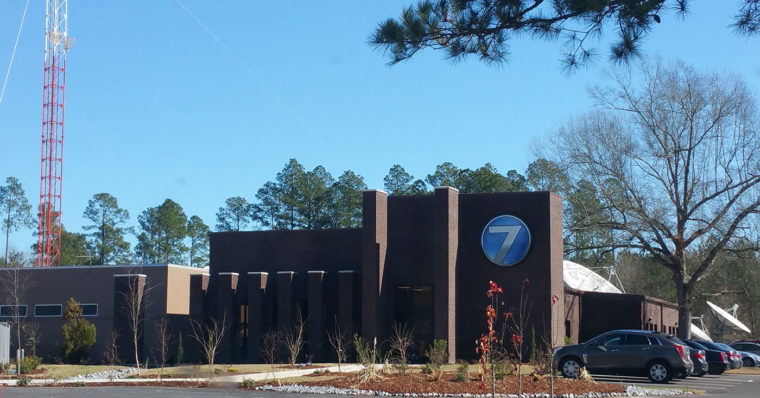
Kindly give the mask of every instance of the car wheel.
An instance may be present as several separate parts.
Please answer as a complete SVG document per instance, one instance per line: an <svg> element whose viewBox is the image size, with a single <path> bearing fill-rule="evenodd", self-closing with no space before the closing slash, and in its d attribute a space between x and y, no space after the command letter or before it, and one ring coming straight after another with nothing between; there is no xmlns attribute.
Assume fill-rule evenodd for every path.
<svg viewBox="0 0 760 398"><path fill-rule="evenodd" d="M574 357L569 357L561 359L559 366L559 370L565 378L570 378L575 379L579 377L581 371L582 363L578 358Z"/></svg>
<svg viewBox="0 0 760 398"><path fill-rule="evenodd" d="M744 368L745 367L754 367L756 366L754 360L753 360L750 358L746 357L742 360Z"/></svg>
<svg viewBox="0 0 760 398"><path fill-rule="evenodd" d="M697 377L701 377L705 375L708 372L701 372L699 373L693 374L693 376Z"/></svg>
<svg viewBox="0 0 760 398"><path fill-rule="evenodd" d="M661 361L653 361L648 365L647 370L647 374L650 381L654 383L666 383L674 376L669 366L665 363Z"/></svg>

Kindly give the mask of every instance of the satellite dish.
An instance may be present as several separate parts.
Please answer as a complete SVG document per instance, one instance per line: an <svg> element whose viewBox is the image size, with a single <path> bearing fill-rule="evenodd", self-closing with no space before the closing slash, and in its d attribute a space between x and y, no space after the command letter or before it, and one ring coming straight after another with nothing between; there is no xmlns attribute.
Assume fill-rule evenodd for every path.
<svg viewBox="0 0 760 398"><path fill-rule="evenodd" d="M699 327L692 323L690 328L691 334L697 337L702 340L710 341L711 342L713 341L707 333Z"/></svg>
<svg viewBox="0 0 760 398"><path fill-rule="evenodd" d="M563 278L565 285L571 288L583 291L611 293L621 294L621 290L599 275L591 270L581 265L571 261L563 260Z"/></svg>
<svg viewBox="0 0 760 398"><path fill-rule="evenodd" d="M751 333L751 330L734 316L730 314L725 310L721 308L709 301L706 302L712 313L717 319L720 323L729 327L733 329L743 331L747 333ZM732 309L734 312L738 306L736 305Z"/></svg>

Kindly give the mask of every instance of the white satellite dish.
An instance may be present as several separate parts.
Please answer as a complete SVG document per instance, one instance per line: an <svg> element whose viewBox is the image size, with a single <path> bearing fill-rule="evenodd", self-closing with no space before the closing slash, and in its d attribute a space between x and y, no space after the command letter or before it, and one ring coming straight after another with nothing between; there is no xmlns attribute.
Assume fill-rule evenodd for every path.
<svg viewBox="0 0 760 398"><path fill-rule="evenodd" d="M733 329L751 333L751 330L734 316L730 314L725 310L721 308L709 301L706 302L712 313L716 317L720 323L725 325ZM736 307L735 305L734 310L735 312Z"/></svg>
<svg viewBox="0 0 760 398"><path fill-rule="evenodd" d="M614 293L621 294L621 290L599 275L591 270L581 265L571 261L563 260L563 278L565 285L571 288L583 291L596 292Z"/></svg>
<svg viewBox="0 0 760 398"><path fill-rule="evenodd" d="M702 340L710 341L711 342L713 341L707 333L699 327L692 323L691 324L691 329L690 327L691 334L697 337Z"/></svg>

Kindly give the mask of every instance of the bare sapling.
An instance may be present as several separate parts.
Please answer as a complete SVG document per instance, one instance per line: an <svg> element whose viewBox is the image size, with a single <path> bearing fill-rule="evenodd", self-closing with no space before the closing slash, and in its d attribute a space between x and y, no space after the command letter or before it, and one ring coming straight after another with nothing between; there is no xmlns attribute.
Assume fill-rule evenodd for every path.
<svg viewBox="0 0 760 398"><path fill-rule="evenodd" d="M270 330L262 336L260 348L260 353L261 357L269 366L270 371L274 378L274 365L277 361L281 338L281 336L279 332L275 330Z"/></svg>
<svg viewBox="0 0 760 398"><path fill-rule="evenodd" d="M291 327L286 329L283 333L282 343L283 343L288 353L288 360L290 365L295 365L297 361L304 344L304 336L306 323L299 311L297 314L297 320Z"/></svg>
<svg viewBox="0 0 760 398"><path fill-rule="evenodd" d="M390 339L391 358L395 369L404 375L407 372L409 365L408 351L412 343L413 329L409 328L406 323L394 323L392 327L393 333Z"/></svg>
<svg viewBox="0 0 760 398"><path fill-rule="evenodd" d="M200 345L209 368L213 368L215 357L218 352L220 346L227 331L226 313L220 322L212 317L204 324L192 319L190 320L191 330L191 337Z"/></svg>
<svg viewBox="0 0 760 398"><path fill-rule="evenodd" d="M156 325L154 332L154 353L160 364L159 380L163 378L165 364L168 358L170 346L174 338L171 327L167 318L163 316Z"/></svg>
<svg viewBox="0 0 760 398"><path fill-rule="evenodd" d="M114 368L119 364L118 343L119 335L116 330L112 330L110 334L106 343L104 354L105 363L109 366L111 371L109 374L109 378L113 378Z"/></svg>
<svg viewBox="0 0 760 398"><path fill-rule="evenodd" d="M341 372L341 364L347 361L348 348L350 344L348 336L341 328L336 316L334 322L335 325L333 330L328 335L329 342L336 354L338 362L338 371Z"/></svg>

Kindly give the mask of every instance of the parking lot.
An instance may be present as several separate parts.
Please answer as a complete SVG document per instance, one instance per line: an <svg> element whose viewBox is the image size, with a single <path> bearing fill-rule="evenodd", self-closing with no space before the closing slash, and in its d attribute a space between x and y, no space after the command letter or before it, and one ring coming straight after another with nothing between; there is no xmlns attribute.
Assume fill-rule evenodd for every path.
<svg viewBox="0 0 760 398"><path fill-rule="evenodd" d="M760 388L760 376L755 375L725 374L720 376L712 375L705 375L701 377L691 377L684 379L674 379L667 384L656 384L650 383L646 377L607 375L592 375L596 381L612 383L618 383L626 385L635 385L650 388L676 388L692 390L703 391L710 396L735 397L757 397L757 388Z"/></svg>

